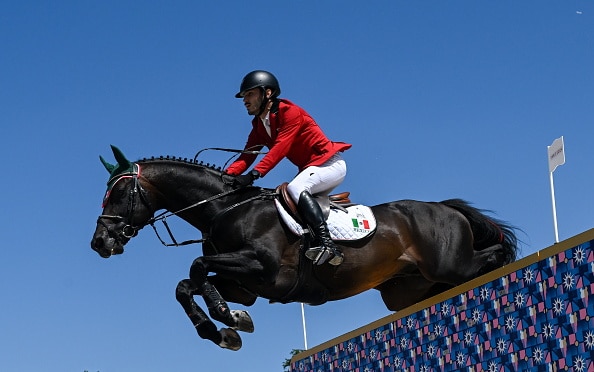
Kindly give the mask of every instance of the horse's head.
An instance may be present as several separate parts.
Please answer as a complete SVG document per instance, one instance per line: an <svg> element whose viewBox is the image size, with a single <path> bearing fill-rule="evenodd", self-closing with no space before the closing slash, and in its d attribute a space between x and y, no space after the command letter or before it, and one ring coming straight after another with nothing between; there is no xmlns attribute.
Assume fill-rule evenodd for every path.
<svg viewBox="0 0 594 372"><path fill-rule="evenodd" d="M118 165L110 164L100 157L101 161L110 174L107 186L107 190L103 202L103 213L98 217L97 226L90 245L102 258L107 258L113 255L123 253L125 244L133 237L137 235L138 231L147 224L154 212L151 207L147 194L141 184L141 170L139 165L128 161L120 150L114 146L111 146Z"/></svg>

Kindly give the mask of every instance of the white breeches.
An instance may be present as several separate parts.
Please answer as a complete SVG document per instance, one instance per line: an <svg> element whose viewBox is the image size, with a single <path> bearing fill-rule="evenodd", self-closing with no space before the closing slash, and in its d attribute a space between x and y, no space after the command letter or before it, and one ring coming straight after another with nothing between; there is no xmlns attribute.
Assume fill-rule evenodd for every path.
<svg viewBox="0 0 594 372"><path fill-rule="evenodd" d="M317 194L327 195L345 179L347 169L346 163L338 152L323 164L319 166L312 166L308 167L301 172L288 184L287 191L294 201L298 203L300 194L304 191L309 191L312 195Z"/></svg>

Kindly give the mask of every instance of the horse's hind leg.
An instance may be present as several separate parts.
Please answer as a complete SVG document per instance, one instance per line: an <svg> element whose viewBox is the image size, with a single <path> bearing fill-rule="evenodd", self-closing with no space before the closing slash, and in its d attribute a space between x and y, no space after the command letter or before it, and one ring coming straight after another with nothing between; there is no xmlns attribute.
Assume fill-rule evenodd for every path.
<svg viewBox="0 0 594 372"><path fill-rule="evenodd" d="M443 248L437 256L436 265L430 268L424 267L421 270L426 277L435 282L442 282L457 285L468 281L502 266L505 253L500 243L481 250L474 250L470 241L460 241L458 242L453 242L449 248Z"/></svg>
<svg viewBox="0 0 594 372"><path fill-rule="evenodd" d="M193 296L201 294L190 279L181 280L176 289L176 298L184 309L187 315L196 329L201 338L210 340L221 347L233 350L239 350L242 345L241 339L238 333L232 329L224 329L218 330L215 324L211 321L207 315L193 300Z"/></svg>
<svg viewBox="0 0 594 372"><path fill-rule="evenodd" d="M490 247L483 249L479 251L475 251L475 258L478 262L479 268L477 272L477 276L479 276L494 270L503 266L507 259L507 252L503 248L502 244L497 244Z"/></svg>
<svg viewBox="0 0 594 372"><path fill-rule="evenodd" d="M407 307L433 296L453 287L445 283L438 283L427 280L424 276L417 272L417 274L409 274L395 277L374 288L379 290L383 301L388 309L392 311L399 311Z"/></svg>

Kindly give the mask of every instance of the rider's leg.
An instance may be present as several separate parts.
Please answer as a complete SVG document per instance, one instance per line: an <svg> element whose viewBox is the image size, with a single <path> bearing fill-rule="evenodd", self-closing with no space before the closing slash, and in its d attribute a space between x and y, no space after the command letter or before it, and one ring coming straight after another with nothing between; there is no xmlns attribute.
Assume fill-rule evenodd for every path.
<svg viewBox="0 0 594 372"><path fill-rule="evenodd" d="M300 215L313 231L314 234L321 243L321 247L311 248L305 253L307 257L314 260L317 265L322 264L328 260L331 265L340 265L343 260L343 254L331 239L330 234L321 209L319 205L308 191L303 191L300 196L298 204L297 204Z"/></svg>
<svg viewBox="0 0 594 372"><path fill-rule="evenodd" d="M316 263L320 264L331 258L330 263L338 266L342 261L342 254L336 245L332 242L323 216L319 206L316 201L311 198L312 194L327 195L344 180L346 173L346 164L340 155L336 154L321 166L312 166L307 168L298 174L289 184L287 188L289 194L297 204L299 213L302 217L312 229L314 233L321 241L322 247L310 248L306 254L309 258L316 260ZM304 192L308 193L303 197L302 196ZM319 254L324 253L325 258Z"/></svg>

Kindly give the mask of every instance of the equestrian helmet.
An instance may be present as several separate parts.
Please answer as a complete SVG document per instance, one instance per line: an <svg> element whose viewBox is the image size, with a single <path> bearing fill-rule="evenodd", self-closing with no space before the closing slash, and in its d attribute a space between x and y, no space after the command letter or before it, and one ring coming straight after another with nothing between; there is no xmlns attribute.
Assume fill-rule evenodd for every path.
<svg viewBox="0 0 594 372"><path fill-rule="evenodd" d="M271 73L266 71L260 70L256 70L247 74L243 79L240 86L240 91L234 96L237 98L242 98L246 91L259 87L272 90L272 94L271 98L277 98L280 94L280 87L278 81L275 76Z"/></svg>

